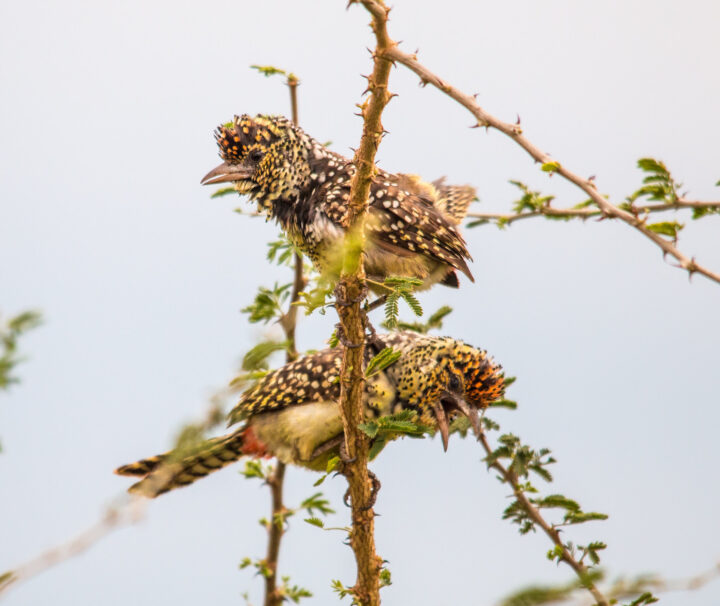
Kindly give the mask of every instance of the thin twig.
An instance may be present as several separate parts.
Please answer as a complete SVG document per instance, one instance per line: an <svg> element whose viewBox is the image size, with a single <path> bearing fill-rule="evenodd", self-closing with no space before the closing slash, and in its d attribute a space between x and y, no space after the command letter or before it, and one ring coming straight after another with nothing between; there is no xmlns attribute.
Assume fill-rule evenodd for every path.
<svg viewBox="0 0 720 606"><path fill-rule="evenodd" d="M20 582L24 582L48 569L85 552L103 538L120 527L138 522L144 515L145 500L139 497L132 496L127 498L123 504L107 508L101 519L72 539L45 552L12 570L0 575L0 598L11 588Z"/></svg>
<svg viewBox="0 0 720 606"><path fill-rule="evenodd" d="M515 213L489 213L471 212L466 214L467 218L498 222L507 225L519 220L542 216L571 219L578 218L583 220L594 217L601 217L605 215L603 211L593 208L557 208L548 205L534 211ZM720 209L720 202L707 202L679 200L675 203L649 204L633 204L630 210L634 215L685 209Z"/></svg>
<svg viewBox="0 0 720 606"><path fill-rule="evenodd" d="M384 132L380 115L392 96L388 91L388 82L392 63L384 57L385 51L395 44L388 36L386 26L389 9L381 2L360 1L372 15L371 27L376 37L376 48L373 54L373 72L367 79L370 96L362 105L363 129L360 144L354 158L355 173L351 182L347 228L348 252L344 255L343 268L336 290L336 307L340 319L344 345L341 373L341 406L345 439L343 471L348 480L352 509L352 530L349 537L357 565L357 578L352 590L354 600L363 606L377 606L380 602L379 591L382 559L376 554L374 536L374 512L371 505L373 487L367 467L369 442L358 426L364 419L362 396L364 389L363 366L366 316L360 307L367 291L363 264L364 226L370 188L375 171L374 158ZM357 0L351 0L348 5L355 4Z"/></svg>
<svg viewBox="0 0 720 606"><path fill-rule="evenodd" d="M720 578L720 562L711 569L684 579L665 579L658 577L641 576L635 579L619 579L604 590L609 599L617 601L632 598L649 590L655 593L698 591L714 580ZM574 599L572 603L584 606L592 606L592 602L585 600Z"/></svg>
<svg viewBox="0 0 720 606"><path fill-rule="evenodd" d="M114 531L126 525L135 523L143 517L147 499L134 495L123 495L116 505L107 507L100 519L79 535L17 567L5 573L0 573L0 598L9 587L30 579L50 568L89 549L95 543ZM220 402L230 395L235 393L238 387L227 386L218 390L211 396L209 405L203 418L192 426L197 433L203 433L211 430L224 420ZM160 465L154 472L149 492L153 492L152 486L163 486L176 467L176 463L169 461Z"/></svg>
<svg viewBox="0 0 720 606"><path fill-rule="evenodd" d="M530 502L520 484L516 475L495 459L489 466L499 472L504 482L511 486L515 497L534 523L540 527L561 552L561 559L573 569L583 585L593 596L598 606L609 606L610 602L600 591L588 577L588 568L574 557L561 540L558 530L544 519L538 509ZM480 433L479 439L488 457L492 455L493 451L484 433Z"/></svg>
<svg viewBox="0 0 720 606"><path fill-rule="evenodd" d="M671 242L646 227L644 220L614 205L599 193L592 179L579 176L541 150L523 136L521 125L503 122L486 111L476 102L474 97L463 92L449 84L418 62L416 55L403 52L394 44L382 50L383 57L393 62L400 63L418 75L423 85L430 84L459 103L471 112L475 118L479 127L494 128L512 139L519 145L537 162L541 163L547 172L558 174L584 191L594 202L605 217L617 218L631 226L657 245L662 250L664 255L670 255L678 261L680 267L686 270L689 274L699 273L720 285L720 275L696 263L695 259L685 255ZM363 0L363 4L373 13L382 10L383 6L376 0Z"/></svg>
<svg viewBox="0 0 720 606"><path fill-rule="evenodd" d="M284 597L277 587L277 570L280 546L285 530L285 524L283 516L286 510L283 501L283 488L286 465L278 460L276 466L266 481L271 491L271 517L267 524L268 534L268 543L266 555L264 562L266 571L265 576L265 593L264 606L279 606L284 602Z"/></svg>
<svg viewBox="0 0 720 606"><path fill-rule="evenodd" d="M268 534L268 543L266 555L264 562L267 572L265 576L265 595L264 606L280 606L284 600L284 596L277 586L277 573L279 554L281 543L285 530L284 515L287 511L283 501L283 492L286 464L277 460L275 467L266 480L271 492L271 516L267 526ZM298 356L295 335L296 331L298 307L295 303L299 300L299 293L305 288L305 279L303 273L303 260L299 252L294 253L294 277L292 291L287 310L280 319L280 324L283 329L288 346L286 352L286 363L296 360ZM287 78L287 82L290 92L292 117L294 124L298 123L297 88L300 81L291 73Z"/></svg>

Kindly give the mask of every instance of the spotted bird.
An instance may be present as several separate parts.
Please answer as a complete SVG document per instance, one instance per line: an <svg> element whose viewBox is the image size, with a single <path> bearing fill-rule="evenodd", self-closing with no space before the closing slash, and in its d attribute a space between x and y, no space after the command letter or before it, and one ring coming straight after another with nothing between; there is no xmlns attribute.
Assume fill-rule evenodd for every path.
<svg viewBox="0 0 720 606"><path fill-rule="evenodd" d="M140 481L130 487L129 491L152 498L170 490L187 485L245 456L270 457L317 471L324 471L330 458L339 454L344 437L339 399L340 393L339 377L342 357L341 347L307 355L268 374L243 394L238 404L229 414L229 425L240 424L232 433L202 442L190 451L177 451L144 459L115 469L117 474L141 477ZM410 409L417 412L417 422L439 432L446 451L449 437L449 419L459 414L466 416L479 436L479 411L503 395L504 379L501 368L483 351L449 337L431 337L411 332L400 332L377 336L380 342L375 347L391 347L402 354L396 362L366 378L363 400L366 420ZM373 351L365 351L368 360Z"/></svg>
<svg viewBox="0 0 720 606"><path fill-rule="evenodd" d="M243 115L217 128L215 135L223 163L208 173L200 182L205 185L230 182L240 194L246 194L257 203L260 212L276 220L293 243L308 256L320 271L333 270L348 223L348 204L351 180L356 171L352 161L330 150L287 119L281 116ZM428 184L415 175L394 174L378 169L371 186L366 231L365 270L370 282L381 283L388 275L419 278L426 289L438 282L454 287L458 287L457 269L473 280L467 261L471 259L457 226L465 216L469 203L477 197L472 187L445 185L443 179Z"/></svg>

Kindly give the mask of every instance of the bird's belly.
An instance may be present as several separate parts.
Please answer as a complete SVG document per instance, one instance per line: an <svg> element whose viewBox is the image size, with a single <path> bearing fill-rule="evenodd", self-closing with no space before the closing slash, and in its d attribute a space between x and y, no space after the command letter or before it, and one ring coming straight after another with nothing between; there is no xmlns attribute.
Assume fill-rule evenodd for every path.
<svg viewBox="0 0 720 606"><path fill-rule="evenodd" d="M417 278L424 282L417 290L425 290L444 278L450 268L446 265L419 253L408 256L392 253L380 247L369 241L365 255L365 270L368 277L372 280L383 283L386 276L400 276ZM378 294L387 294L387 289L371 286L372 290Z"/></svg>
<svg viewBox="0 0 720 606"><path fill-rule="evenodd" d="M342 434L343 428L339 405L333 401L324 401L292 406L276 412L261 413L252 418L251 424L257 438L267 446L268 451L275 455L281 461L316 469L324 470L325 457L317 457L313 461L312 454L317 448L326 442Z"/></svg>

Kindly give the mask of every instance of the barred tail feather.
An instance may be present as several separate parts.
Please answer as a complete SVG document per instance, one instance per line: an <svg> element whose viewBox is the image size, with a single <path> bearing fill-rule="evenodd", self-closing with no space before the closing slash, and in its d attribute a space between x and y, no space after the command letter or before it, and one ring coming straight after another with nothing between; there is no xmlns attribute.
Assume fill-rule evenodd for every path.
<svg viewBox="0 0 720 606"><path fill-rule="evenodd" d="M438 192L438 198L435 205L452 224L459 225L463 220L467 214L469 205L474 201L478 199L476 190L472 186L466 185L444 185L444 177L433 182Z"/></svg>
<svg viewBox="0 0 720 606"><path fill-rule="evenodd" d="M130 476L146 476L158 467L167 457L169 453L158 455L119 467L113 472L119 475Z"/></svg>
<svg viewBox="0 0 720 606"><path fill-rule="evenodd" d="M144 478L130 487L127 492L151 498L180 487L188 485L205 476L243 457L244 430L229 435L211 439L203 443L190 454L186 456L174 451L152 457L119 467L114 472L120 475L144 476Z"/></svg>

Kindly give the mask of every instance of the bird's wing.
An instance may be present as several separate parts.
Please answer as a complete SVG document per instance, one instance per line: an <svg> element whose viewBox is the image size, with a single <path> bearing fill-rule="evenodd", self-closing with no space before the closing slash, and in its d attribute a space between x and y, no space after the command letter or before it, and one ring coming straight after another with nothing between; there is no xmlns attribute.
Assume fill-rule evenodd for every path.
<svg viewBox="0 0 720 606"><path fill-rule="evenodd" d="M282 409L290 406L319 401L337 400L340 396L339 376L341 365L341 354L339 348L323 350L303 357L267 374L252 388L245 392L229 416L229 424L233 424L249 416L263 412Z"/></svg>
<svg viewBox="0 0 720 606"><path fill-rule="evenodd" d="M434 205L433 201L422 195L417 187L404 188L402 184L407 184L407 178L380 171L375 177L372 184L368 212L367 228L376 244L389 251L402 256L422 255L449 265L461 271L473 281L466 260L472 260L462 237L455 227ZM340 226L346 226L347 221L351 179L343 176L326 184L324 213L332 222Z"/></svg>
<svg viewBox="0 0 720 606"><path fill-rule="evenodd" d="M368 228L376 239L384 242L396 248L408 250L412 253L419 253L447 264L461 271L472 279L466 260L472 260L463 238L457 230L438 210L431 201L419 195L400 188L392 182L376 179L371 187L372 199L369 209L370 214Z"/></svg>

